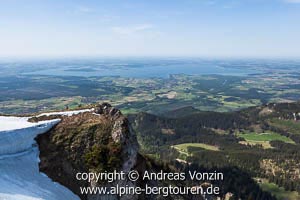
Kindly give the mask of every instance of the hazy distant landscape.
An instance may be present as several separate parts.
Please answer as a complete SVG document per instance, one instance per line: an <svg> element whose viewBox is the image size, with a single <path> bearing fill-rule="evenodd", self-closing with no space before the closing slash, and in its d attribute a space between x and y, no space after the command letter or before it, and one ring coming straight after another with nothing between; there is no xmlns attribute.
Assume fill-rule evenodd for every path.
<svg viewBox="0 0 300 200"><path fill-rule="evenodd" d="M229 111L262 104L269 102L285 102L299 100L300 89L299 72L300 62L295 60L231 60L185 59L153 59L126 59L121 59L59 60L6 62L2 61L0 68L1 83L0 88L0 112L7 114L26 113L77 107L101 101L107 101L120 108L123 112L128 113L144 111L155 113L159 113L181 107L190 106L203 110L222 111Z"/></svg>

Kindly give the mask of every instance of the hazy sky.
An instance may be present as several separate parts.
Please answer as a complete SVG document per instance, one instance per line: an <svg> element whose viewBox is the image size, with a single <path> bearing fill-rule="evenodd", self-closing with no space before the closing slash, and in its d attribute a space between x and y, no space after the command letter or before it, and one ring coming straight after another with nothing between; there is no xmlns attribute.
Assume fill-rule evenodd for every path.
<svg viewBox="0 0 300 200"><path fill-rule="evenodd" d="M300 0L104 0L0 0L0 56L96 56L100 55L117 56L180 56L241 57L300 57Z"/></svg>

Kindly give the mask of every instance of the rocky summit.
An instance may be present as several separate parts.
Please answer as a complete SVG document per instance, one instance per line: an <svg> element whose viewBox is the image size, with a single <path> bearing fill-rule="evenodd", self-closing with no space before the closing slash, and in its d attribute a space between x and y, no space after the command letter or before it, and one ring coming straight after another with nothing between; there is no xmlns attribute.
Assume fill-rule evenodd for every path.
<svg viewBox="0 0 300 200"><path fill-rule="evenodd" d="M117 199L117 196L89 195L81 194L80 187L95 186L100 185L103 187L110 186L106 183L93 181L80 181L76 179L76 173L80 172L87 173L93 173L116 170L126 172L137 167L138 151L138 144L135 136L132 132L127 119L123 116L119 110L106 103L97 105L89 111L68 116L64 115L54 115L62 120L47 133L39 135L36 139L40 150L40 170L46 174L55 181L69 188L82 199ZM137 184L127 181L119 181L109 184L132 185ZM40 119L50 118L52 117L43 115L31 120L36 121ZM129 197L123 196L122 199L129 199Z"/></svg>

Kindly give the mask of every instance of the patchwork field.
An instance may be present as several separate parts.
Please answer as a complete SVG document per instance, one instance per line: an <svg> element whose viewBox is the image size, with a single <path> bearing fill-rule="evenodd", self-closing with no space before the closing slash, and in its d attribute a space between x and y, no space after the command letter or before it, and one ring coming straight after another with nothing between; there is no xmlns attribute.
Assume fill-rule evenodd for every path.
<svg viewBox="0 0 300 200"><path fill-rule="evenodd" d="M164 78L160 77L153 78L143 77L101 76L96 76L93 74L90 76L65 76L62 74L56 75L51 73L47 75L34 75L26 74L15 76L2 77L0 88L0 113L13 114L26 112L31 113L41 111L47 111L67 108L75 108L76 106L90 104L98 102L108 102L117 107L126 113L136 113L141 111L159 114L182 107L191 106L200 110L226 112L263 104L269 102L294 101L300 99L299 79L290 75L289 73L285 74L270 73L266 74L253 74L249 76L215 75L217 74L203 75L196 75L174 74ZM281 88L283 83L285 83L283 92ZM94 70L99 70L96 66ZM21 106L24 110L19 110Z"/></svg>

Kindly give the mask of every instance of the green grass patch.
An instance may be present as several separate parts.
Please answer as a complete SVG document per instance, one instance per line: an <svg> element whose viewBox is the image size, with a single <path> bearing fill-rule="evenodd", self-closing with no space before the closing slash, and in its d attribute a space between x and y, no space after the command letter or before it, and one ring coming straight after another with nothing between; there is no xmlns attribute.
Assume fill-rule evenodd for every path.
<svg viewBox="0 0 300 200"><path fill-rule="evenodd" d="M182 143L184 144L180 144L172 146L174 148L180 153L185 155L188 156L192 154L194 152L200 151L202 150L219 151L219 148L215 146L202 143Z"/></svg>
<svg viewBox="0 0 300 200"><path fill-rule="evenodd" d="M273 126L277 128L279 128L292 133L295 134L300 134L300 123L292 120L285 120L275 119L271 119L269 122L271 126Z"/></svg>
<svg viewBox="0 0 300 200"><path fill-rule="evenodd" d="M138 110L133 108L125 108L121 109L122 114L126 115L131 114L138 113Z"/></svg>
<svg viewBox="0 0 300 200"><path fill-rule="evenodd" d="M259 183L259 184L262 189L263 190L268 192L275 196L279 200L299 200L300 198L300 197L299 193L295 192L287 191L284 190L284 188L280 187L273 183L269 183L266 179L261 179L261 183Z"/></svg>
<svg viewBox="0 0 300 200"><path fill-rule="evenodd" d="M280 141L288 143L295 144L295 142L289 138L285 136L283 136L277 133L271 132L263 133L259 133L249 132L247 133L238 133L237 136L242 138L246 140L247 141L240 141L239 143L241 144L253 146L258 145L262 146L263 149L268 149L272 148L270 141Z"/></svg>
<svg viewBox="0 0 300 200"><path fill-rule="evenodd" d="M267 132L265 133L240 133L239 132L238 137L244 138L246 141L253 142L264 142L277 141L275 140L280 141L288 143L293 143L294 145L294 141L289 138L285 136L283 136L277 133L271 132Z"/></svg>

